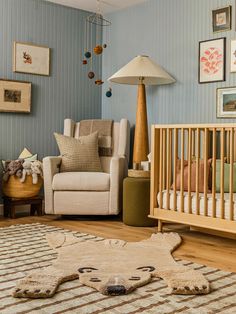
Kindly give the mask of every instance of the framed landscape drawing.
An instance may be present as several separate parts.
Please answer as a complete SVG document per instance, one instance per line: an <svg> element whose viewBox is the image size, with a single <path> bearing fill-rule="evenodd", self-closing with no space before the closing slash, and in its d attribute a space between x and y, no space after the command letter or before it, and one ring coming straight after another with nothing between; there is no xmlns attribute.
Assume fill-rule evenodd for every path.
<svg viewBox="0 0 236 314"><path fill-rule="evenodd" d="M226 38L218 38L220 39L215 39L204 41L199 42L199 83L207 83L225 81L225 71L226 55L225 51L226 47Z"/></svg>
<svg viewBox="0 0 236 314"><path fill-rule="evenodd" d="M231 40L230 58L230 72L236 72L236 40Z"/></svg>
<svg viewBox="0 0 236 314"><path fill-rule="evenodd" d="M218 88L217 91L217 118L236 118L236 87L231 87L227 88Z"/></svg>
<svg viewBox="0 0 236 314"><path fill-rule="evenodd" d="M23 112L28 113L30 112L31 102L31 84L30 82L26 82L7 80L0 79L0 112Z"/></svg>
<svg viewBox="0 0 236 314"><path fill-rule="evenodd" d="M42 46L35 45L27 43L18 42L14 42L13 57L13 71L16 72L35 74L49 76L50 72L50 48Z"/></svg>
<svg viewBox="0 0 236 314"><path fill-rule="evenodd" d="M231 30L231 6L226 6L212 11L212 16L213 32L219 32Z"/></svg>

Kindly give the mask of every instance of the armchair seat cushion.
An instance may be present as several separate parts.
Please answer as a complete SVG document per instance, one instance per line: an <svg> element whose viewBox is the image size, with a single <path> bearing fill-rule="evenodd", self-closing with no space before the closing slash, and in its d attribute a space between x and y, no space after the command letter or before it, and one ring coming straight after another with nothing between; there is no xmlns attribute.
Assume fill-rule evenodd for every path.
<svg viewBox="0 0 236 314"><path fill-rule="evenodd" d="M58 173L54 175L52 185L52 189L55 191L109 191L110 189L110 174L102 172L61 172L63 173Z"/></svg>

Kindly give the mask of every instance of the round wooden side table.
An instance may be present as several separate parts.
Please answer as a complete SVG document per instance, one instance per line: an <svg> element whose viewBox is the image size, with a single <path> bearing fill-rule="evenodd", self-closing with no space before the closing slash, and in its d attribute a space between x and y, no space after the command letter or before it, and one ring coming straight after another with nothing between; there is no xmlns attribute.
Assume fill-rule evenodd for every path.
<svg viewBox="0 0 236 314"><path fill-rule="evenodd" d="M157 220L155 220L148 218L150 207L150 178L134 177L126 177L123 182L123 222L128 225L133 226L138 226L142 227L155 226L157 225Z"/></svg>

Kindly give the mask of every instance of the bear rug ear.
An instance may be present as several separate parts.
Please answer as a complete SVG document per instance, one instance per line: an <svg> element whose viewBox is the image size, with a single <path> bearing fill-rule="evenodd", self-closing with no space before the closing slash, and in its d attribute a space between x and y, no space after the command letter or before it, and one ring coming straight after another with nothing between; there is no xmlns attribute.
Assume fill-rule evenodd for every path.
<svg viewBox="0 0 236 314"><path fill-rule="evenodd" d="M54 249L58 248L62 246L63 246L64 243L66 239L66 236L62 233L53 232L53 233L46 234L46 238L49 245L51 247Z"/></svg>
<svg viewBox="0 0 236 314"><path fill-rule="evenodd" d="M48 241L49 246L55 249L62 247L69 246L77 243L81 241L80 240L74 236L70 234L66 234L55 232L54 232L46 235L47 243Z"/></svg>

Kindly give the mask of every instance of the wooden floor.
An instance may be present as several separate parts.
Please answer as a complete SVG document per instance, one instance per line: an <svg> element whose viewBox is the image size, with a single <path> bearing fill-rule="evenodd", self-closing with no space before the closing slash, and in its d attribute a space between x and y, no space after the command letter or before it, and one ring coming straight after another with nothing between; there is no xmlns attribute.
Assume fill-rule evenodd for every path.
<svg viewBox="0 0 236 314"><path fill-rule="evenodd" d="M174 252L174 256L187 260L230 271L236 272L236 241L231 239L209 235L194 231L190 231L188 227L177 225L171 225L169 224L164 226L164 231L172 231L179 232L183 239L182 245ZM155 228L132 227L124 225L118 218L104 217L69 217L71 218L50 215L46 215L41 217L20 217L16 219L8 219L0 217L0 227L4 227L16 224L34 223L37 222L44 224L51 225L92 234L106 238L118 238L130 241L138 241L149 237L152 233L158 230Z"/></svg>

